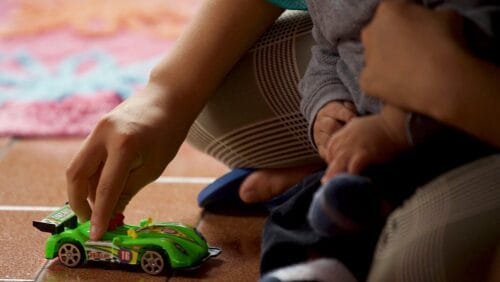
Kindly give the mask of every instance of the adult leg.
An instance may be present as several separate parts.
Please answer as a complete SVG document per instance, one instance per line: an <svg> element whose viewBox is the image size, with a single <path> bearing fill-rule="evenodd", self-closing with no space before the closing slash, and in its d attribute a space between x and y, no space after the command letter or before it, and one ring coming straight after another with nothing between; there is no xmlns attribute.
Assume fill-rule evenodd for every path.
<svg viewBox="0 0 500 282"><path fill-rule="evenodd" d="M494 155L476 161L447 173L421 188L400 208L391 214L380 237L368 281L487 281L500 241L500 155Z"/></svg>
<svg viewBox="0 0 500 282"><path fill-rule="evenodd" d="M230 167L250 167L259 169L243 181L240 193L243 200L251 202L265 200L279 194L299 181L306 175L320 168L323 164L316 151L310 144L307 131L307 123L299 109L300 99L297 87L298 81L305 71L310 58L310 48L314 42L311 33L312 22L306 12L286 12L240 61L227 76L214 97L210 100L193 125L188 135L187 141L200 150L212 156Z"/></svg>

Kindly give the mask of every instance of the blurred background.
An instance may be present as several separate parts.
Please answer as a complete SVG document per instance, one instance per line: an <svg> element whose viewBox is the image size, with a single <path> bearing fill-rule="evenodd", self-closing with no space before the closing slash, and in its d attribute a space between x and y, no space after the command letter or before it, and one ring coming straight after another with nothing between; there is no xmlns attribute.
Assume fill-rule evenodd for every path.
<svg viewBox="0 0 500 282"><path fill-rule="evenodd" d="M84 136L91 130L98 118L129 96L146 81L150 69L169 49L198 6L200 0L150 0L146 1L134 0L1 0L0 5L0 136L44 137L51 136Z"/></svg>

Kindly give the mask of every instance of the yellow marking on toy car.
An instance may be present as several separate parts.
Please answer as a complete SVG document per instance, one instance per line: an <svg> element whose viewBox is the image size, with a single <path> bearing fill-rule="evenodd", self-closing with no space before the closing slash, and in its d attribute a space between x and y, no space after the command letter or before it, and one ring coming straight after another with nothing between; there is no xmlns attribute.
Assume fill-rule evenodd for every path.
<svg viewBox="0 0 500 282"><path fill-rule="evenodd" d="M132 229L128 229L127 231L127 235L132 238L136 239L138 236L134 229L130 228Z"/></svg>

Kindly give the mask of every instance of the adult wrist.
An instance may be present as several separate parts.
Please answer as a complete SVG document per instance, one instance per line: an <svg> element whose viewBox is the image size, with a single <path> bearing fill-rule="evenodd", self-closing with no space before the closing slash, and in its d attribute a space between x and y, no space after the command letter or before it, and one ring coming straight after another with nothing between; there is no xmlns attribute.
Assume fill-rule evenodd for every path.
<svg viewBox="0 0 500 282"><path fill-rule="evenodd" d="M187 132L187 131L198 114L199 110L195 109L189 105L189 99L187 94L173 87L168 83L151 80L144 86L144 88L129 98L136 100L136 104L140 105L149 111L155 111L161 119L163 123L169 123L179 130Z"/></svg>

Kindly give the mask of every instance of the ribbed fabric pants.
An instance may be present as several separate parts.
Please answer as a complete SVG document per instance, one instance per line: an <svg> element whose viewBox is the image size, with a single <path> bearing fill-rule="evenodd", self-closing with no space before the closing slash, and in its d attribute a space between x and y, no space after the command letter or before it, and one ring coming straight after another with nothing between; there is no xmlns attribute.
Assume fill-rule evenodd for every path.
<svg viewBox="0 0 500 282"><path fill-rule="evenodd" d="M312 22L306 12L286 12L277 21L271 29L267 31L255 45L240 61L227 76L215 95L206 106L190 129L187 140L191 145L215 158L230 167L274 168L296 166L320 161L318 154L309 141L306 121L299 109L300 99L297 84L304 73L310 58L310 49L314 42L311 33Z"/></svg>

